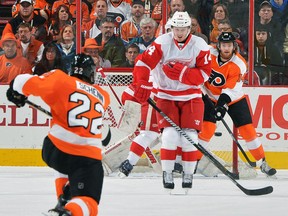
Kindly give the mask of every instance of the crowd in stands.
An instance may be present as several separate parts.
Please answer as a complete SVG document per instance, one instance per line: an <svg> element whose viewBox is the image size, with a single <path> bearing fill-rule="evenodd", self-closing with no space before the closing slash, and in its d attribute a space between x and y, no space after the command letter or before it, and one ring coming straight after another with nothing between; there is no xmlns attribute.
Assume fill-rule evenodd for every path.
<svg viewBox="0 0 288 216"><path fill-rule="evenodd" d="M191 33L202 38L209 44L216 47L218 35L224 32L232 32L237 39L238 51L248 61L249 0L168 0L168 13L167 22L164 26L162 6L162 0L82 0L81 10L82 50L85 54L91 55L97 67L126 67L130 68L134 66L134 61L139 53L143 52L159 35L170 31L171 27L169 21L175 11L187 11L191 16L192 25ZM71 62L76 53L76 0L16 0L11 12L11 18L3 30L0 45L0 84L8 84L18 73L31 73L40 75L52 69L61 69L68 73L71 69ZM254 49L254 64L255 76L259 81L258 85L288 85L288 0L255 0Z"/></svg>

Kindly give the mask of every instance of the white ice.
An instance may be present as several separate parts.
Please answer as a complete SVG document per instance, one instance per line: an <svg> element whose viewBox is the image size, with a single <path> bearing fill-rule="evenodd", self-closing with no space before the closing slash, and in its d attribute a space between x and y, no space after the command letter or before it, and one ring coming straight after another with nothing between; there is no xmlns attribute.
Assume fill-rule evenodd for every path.
<svg viewBox="0 0 288 216"><path fill-rule="evenodd" d="M132 173L131 177L124 179L119 179L114 175L106 177L105 176L101 202L99 208L99 216L201 216L270 216L283 216L288 215L288 170L278 170L277 178L267 178L264 174L260 173L256 179L250 180L239 180L238 182L246 188L252 189L264 187L270 185L275 188L272 194L261 196L247 196L232 183L227 177L223 176L211 178L206 178L197 174L194 179L193 186L188 195L169 195L162 187L162 180L160 176L153 173ZM55 206L56 201L53 172L49 167L0 167L0 216L40 216L42 213ZM175 193L182 193L180 178L177 177Z"/></svg>

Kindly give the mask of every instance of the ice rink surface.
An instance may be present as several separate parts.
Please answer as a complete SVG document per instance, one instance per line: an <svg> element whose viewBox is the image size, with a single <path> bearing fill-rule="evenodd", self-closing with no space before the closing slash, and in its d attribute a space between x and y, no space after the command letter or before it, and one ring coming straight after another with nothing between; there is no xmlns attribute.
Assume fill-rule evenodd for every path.
<svg viewBox="0 0 288 216"><path fill-rule="evenodd" d="M263 187L270 185L275 188L272 194L261 196L247 196L232 183L227 177L223 176L208 178L203 177L197 174L194 179L193 186L188 195L170 195L162 188L162 177L151 172L145 173L133 173L129 178L123 179L119 179L114 175L106 177L105 176L101 202L99 208L99 216L209 216L284 216L288 215L288 170L278 170L277 178L268 178L260 172L255 180L239 180L239 183L246 188L253 189ZM41 216L42 212L46 212L56 204L53 170L46 167L0 167L0 216ZM181 178L176 178L175 181L176 186L175 193L182 193L181 186Z"/></svg>

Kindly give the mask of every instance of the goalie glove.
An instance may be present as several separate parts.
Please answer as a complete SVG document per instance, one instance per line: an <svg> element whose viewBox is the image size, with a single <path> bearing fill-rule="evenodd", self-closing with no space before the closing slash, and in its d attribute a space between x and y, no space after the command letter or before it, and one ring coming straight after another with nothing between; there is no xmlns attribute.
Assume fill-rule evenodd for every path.
<svg viewBox="0 0 288 216"><path fill-rule="evenodd" d="M140 103L143 103L147 101L150 96L152 89L153 88L152 83L151 83L147 81L142 80L138 82L135 87L134 96Z"/></svg>
<svg viewBox="0 0 288 216"><path fill-rule="evenodd" d="M225 115L227 111L225 107L224 108L225 104L229 104L231 102L231 98L227 95L228 94L222 93L219 98L216 104L215 109L215 118L218 122L219 121L224 118Z"/></svg>
<svg viewBox="0 0 288 216"><path fill-rule="evenodd" d="M13 89L13 85L14 81L13 79L10 83L10 85L6 93L7 98L10 102L14 103L17 107L23 107L25 105L27 98L27 97L19 93Z"/></svg>

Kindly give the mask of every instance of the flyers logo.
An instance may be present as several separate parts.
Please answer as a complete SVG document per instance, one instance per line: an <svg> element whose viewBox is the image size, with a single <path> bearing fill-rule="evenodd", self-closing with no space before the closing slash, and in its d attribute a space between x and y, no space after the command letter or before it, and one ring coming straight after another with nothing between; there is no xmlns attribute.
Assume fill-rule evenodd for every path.
<svg viewBox="0 0 288 216"><path fill-rule="evenodd" d="M208 82L212 85L217 86L215 87L219 86L223 86L226 82L226 80L224 76L222 76L224 75L213 70L212 71L212 72L208 80Z"/></svg>

